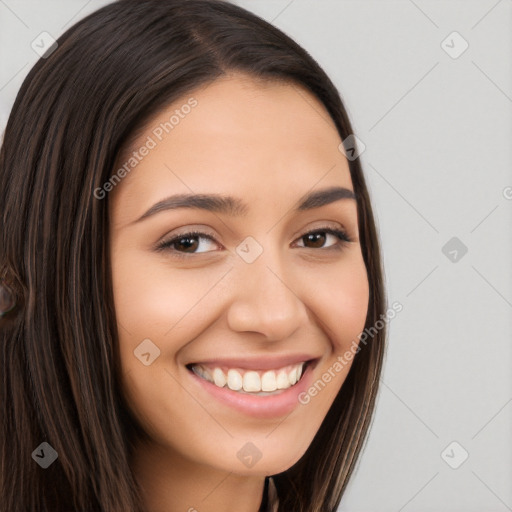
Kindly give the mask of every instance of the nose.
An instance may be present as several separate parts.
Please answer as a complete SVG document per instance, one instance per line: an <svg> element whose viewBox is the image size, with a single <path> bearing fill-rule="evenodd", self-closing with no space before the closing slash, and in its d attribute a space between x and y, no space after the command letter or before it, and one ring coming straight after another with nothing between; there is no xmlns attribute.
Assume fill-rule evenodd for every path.
<svg viewBox="0 0 512 512"><path fill-rule="evenodd" d="M233 273L234 285L234 299L231 303L227 315L229 327L233 330L239 332L256 332L262 334L269 342L288 338L300 327L305 325L308 320L307 308L299 295L297 283L289 282L290 278L285 278L277 259L269 257L269 251L265 251L257 260L249 264L240 260Z"/></svg>

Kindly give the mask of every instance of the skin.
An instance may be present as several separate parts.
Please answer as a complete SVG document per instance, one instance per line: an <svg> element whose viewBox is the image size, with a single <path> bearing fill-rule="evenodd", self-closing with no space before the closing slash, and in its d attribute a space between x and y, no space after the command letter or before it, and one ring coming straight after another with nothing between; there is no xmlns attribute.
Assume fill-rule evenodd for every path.
<svg viewBox="0 0 512 512"><path fill-rule="evenodd" d="M260 506L265 476L283 472L299 460L310 444L350 370L350 362L306 405L298 405L289 416L269 419L249 417L202 393L192 393L186 363L217 357L304 353L322 355L311 382L318 380L353 343L364 328L369 296L369 284L359 242L356 199L343 199L308 211L294 212L295 203L306 193L335 185L353 189L347 159L338 149L341 139L325 108L312 94L297 85L257 81L243 74L232 74L196 90L156 115L131 147L139 148L160 122L164 122L193 95L199 103L109 194L112 275L122 371L121 388L132 412L151 437L151 444L137 444L133 466L149 511L256 512ZM134 222L154 204L170 195L195 192L233 195L246 201L249 210L245 218L187 208L162 211L141 221ZM198 237L196 253L185 253L182 244L157 253L156 244L187 232L190 227L213 234L215 241ZM327 226L344 229L351 240L335 251L340 239L328 233L317 245L303 237L306 232ZM263 253L250 265L236 253L237 246L250 235L263 247ZM160 355L147 367L134 354L135 348L147 337L160 349ZM251 469L242 464L236 454L249 440L260 450L262 457ZM182 252L184 260L172 255Z"/></svg>

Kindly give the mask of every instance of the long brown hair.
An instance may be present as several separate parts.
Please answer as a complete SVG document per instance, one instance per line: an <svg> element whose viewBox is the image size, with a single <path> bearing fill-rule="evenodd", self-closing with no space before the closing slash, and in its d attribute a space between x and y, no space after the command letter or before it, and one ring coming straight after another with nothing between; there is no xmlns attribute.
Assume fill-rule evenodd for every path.
<svg viewBox="0 0 512 512"><path fill-rule="evenodd" d="M265 80L279 80L307 87L325 106L344 141L353 131L337 89L312 57L284 33L248 11L221 0L119 0L100 9L75 24L58 39L58 48L37 61L22 84L8 121L0 154L0 276L16 297L17 306L0 319L0 443L1 449L0 510L9 512L66 511L141 512L144 508L129 463L134 437L143 434L126 411L119 388L117 335L109 259L108 197L98 201L93 192L111 177L116 159L135 132L159 110L195 88L234 70ZM317 434L304 456L292 467L274 477L281 512L314 512L335 511L355 466L372 418L383 358L385 326L355 356L349 374ZM348 161L357 202L361 248L369 279L370 293L366 327L372 327L386 311L379 245L371 206L359 158ZM45 470L35 463L32 453L45 441L58 453L58 459Z"/></svg>

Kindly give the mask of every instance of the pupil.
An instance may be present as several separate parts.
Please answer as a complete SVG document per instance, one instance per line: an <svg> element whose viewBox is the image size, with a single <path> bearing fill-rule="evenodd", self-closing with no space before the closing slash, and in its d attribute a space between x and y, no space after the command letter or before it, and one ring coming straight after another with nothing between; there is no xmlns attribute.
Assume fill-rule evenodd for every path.
<svg viewBox="0 0 512 512"><path fill-rule="evenodd" d="M306 238L314 244L314 247L322 247L325 242L325 235L319 232L320 233L314 233L307 235L306 234Z"/></svg>
<svg viewBox="0 0 512 512"><path fill-rule="evenodd" d="M190 237L185 237L178 240L177 245L182 247L185 246L185 251L192 252L196 249L197 243L197 242L194 238Z"/></svg>

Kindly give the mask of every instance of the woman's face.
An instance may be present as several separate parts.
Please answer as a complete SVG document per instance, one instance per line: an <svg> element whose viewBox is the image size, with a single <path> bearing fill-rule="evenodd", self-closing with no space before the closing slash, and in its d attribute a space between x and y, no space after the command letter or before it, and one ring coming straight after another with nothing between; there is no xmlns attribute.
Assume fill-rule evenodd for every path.
<svg viewBox="0 0 512 512"><path fill-rule="evenodd" d="M127 174L110 192L111 251L114 297L118 326L123 393L132 412L157 445L167 456L240 474L273 475L290 467L302 456L313 439L345 379L352 361L344 353L357 347L358 336L364 328L369 296L368 280L359 242L356 200L349 195L353 189L347 160L339 148L340 138L325 108L312 94L295 85L260 83L236 73L199 89L175 103L152 120L131 149L138 151L137 161L119 160L116 171L126 163ZM309 360L298 383L294 384L300 364ZM191 364L203 374L202 378L190 369ZM184 197L197 194L214 199Z"/></svg>

